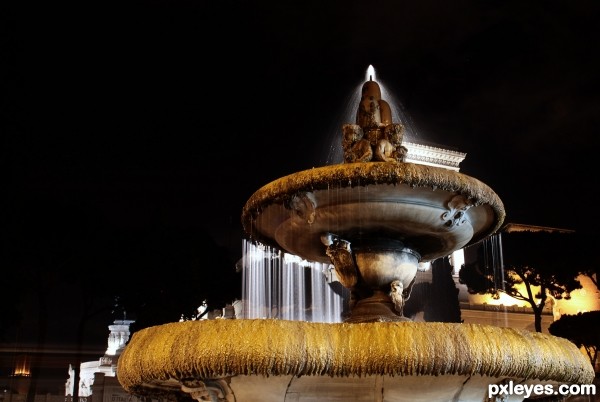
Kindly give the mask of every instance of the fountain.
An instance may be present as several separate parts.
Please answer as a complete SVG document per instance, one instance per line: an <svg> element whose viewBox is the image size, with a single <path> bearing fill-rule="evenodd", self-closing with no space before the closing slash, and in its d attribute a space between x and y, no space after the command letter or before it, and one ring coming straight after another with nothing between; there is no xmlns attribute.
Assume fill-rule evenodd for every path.
<svg viewBox="0 0 600 402"><path fill-rule="evenodd" d="M474 178L451 170L404 162L406 148L402 146L404 125L392 122L390 110L375 80L365 81L355 123L343 125L344 163L301 171L273 181L255 192L243 207L242 222L246 233L254 242L279 249L309 261L332 264L341 284L351 291L350 314L340 323L324 323L271 319L250 319L186 321L147 328L135 333L119 360L118 379L126 390L140 396L163 396L169 399L208 401L487 401L489 384L590 384L595 374L584 355L570 341L545 334L491 326L454 323L414 322L403 316L403 305L409 297L419 263L431 261L489 237L500 227L506 214L501 200L487 185Z"/></svg>

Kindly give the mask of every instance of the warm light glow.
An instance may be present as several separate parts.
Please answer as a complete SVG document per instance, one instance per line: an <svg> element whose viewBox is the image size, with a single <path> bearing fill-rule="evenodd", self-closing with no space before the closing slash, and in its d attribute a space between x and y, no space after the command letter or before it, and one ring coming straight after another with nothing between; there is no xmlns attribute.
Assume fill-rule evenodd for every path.
<svg viewBox="0 0 600 402"><path fill-rule="evenodd" d="M600 310L600 293L589 277L584 275L581 275L576 278L581 284L583 288L571 292L571 296L570 300L562 299L557 300L558 311L563 315L566 314L572 315L581 312Z"/></svg>
<svg viewBox="0 0 600 402"><path fill-rule="evenodd" d="M530 304L524 301L516 299L510 296L503 292L499 292L497 299L492 295L487 294L485 295L473 295L475 299L477 299L476 303L479 304L497 305L510 306L527 307L531 307ZM538 299L535 300L539 301Z"/></svg>
<svg viewBox="0 0 600 402"><path fill-rule="evenodd" d="M28 377L31 375L30 366L30 362L28 356L19 356L15 364L15 368L13 372L13 376L18 377Z"/></svg>
<svg viewBox="0 0 600 402"><path fill-rule="evenodd" d="M532 306L526 301L514 298L505 293L500 290L498 297L494 299L494 296L489 294L481 295L471 295L472 302L476 304L501 305L505 306L530 307ZM515 287L521 295L527 295L527 292L525 284L519 284L515 285ZM534 295L539 294L540 290L540 286L531 286L531 290ZM541 299L535 298L535 302L539 303Z"/></svg>
<svg viewBox="0 0 600 402"><path fill-rule="evenodd" d="M577 278L584 288L573 291L570 299L557 299L557 305L558 311L561 315L568 314L575 314L588 311L600 310L600 293L588 276L581 275ZM532 306L526 301L516 299L503 292L499 292L499 298L494 299L492 295L469 295L471 303L476 304L501 305L505 306L530 307ZM527 291L524 284L518 284L514 287L523 295L527 295ZM536 286L531 286L532 292L535 295L540 292L540 287ZM540 303L540 299L536 298L536 303Z"/></svg>

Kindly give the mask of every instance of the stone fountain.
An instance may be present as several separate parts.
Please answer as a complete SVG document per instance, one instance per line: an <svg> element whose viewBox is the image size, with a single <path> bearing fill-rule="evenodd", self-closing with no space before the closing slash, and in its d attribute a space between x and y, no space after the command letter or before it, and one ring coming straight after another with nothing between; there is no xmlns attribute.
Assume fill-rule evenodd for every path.
<svg viewBox="0 0 600 402"><path fill-rule="evenodd" d="M450 255L453 251L486 239L500 227L505 217L504 205L494 191L479 180L451 170L405 162L406 148L402 145L404 126L392 121L391 111L375 80L365 81L355 123L342 126L344 163L305 170L271 182L254 193L243 208L242 221L246 234L256 243L272 246L310 261L332 263L340 283L351 291L350 313L342 323L319 323L266 319L205 320L179 322L149 328L136 332L118 361L118 378L124 388L135 395L206 401L400 401L485 401L489 384L519 383L526 384L592 383L594 373L587 359L570 341L545 334L500 327L465 324L413 322L403 316L404 302L409 298L419 263Z"/></svg>

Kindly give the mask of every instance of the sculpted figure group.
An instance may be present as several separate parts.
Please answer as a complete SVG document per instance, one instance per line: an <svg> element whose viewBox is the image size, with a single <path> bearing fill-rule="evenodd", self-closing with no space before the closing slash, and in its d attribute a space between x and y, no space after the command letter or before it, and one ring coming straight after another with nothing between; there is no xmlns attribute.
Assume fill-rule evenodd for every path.
<svg viewBox="0 0 600 402"><path fill-rule="evenodd" d="M388 103L381 98L381 91L379 85L374 81L370 80L363 83L361 98L356 117L356 124L346 124L342 126L343 136L342 142L344 153L344 163L377 161L390 162L404 162L408 148L401 145L404 133L404 125L397 123L392 123L391 109Z"/></svg>

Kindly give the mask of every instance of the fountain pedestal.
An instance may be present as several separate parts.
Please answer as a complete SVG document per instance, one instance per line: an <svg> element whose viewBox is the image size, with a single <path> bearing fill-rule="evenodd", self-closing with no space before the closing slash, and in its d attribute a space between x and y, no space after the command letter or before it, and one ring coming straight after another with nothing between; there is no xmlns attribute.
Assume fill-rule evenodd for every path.
<svg viewBox="0 0 600 402"><path fill-rule="evenodd" d="M351 316L344 321L351 322L401 321L408 320L403 315L404 302L410 297L410 293L415 280L420 256L417 252L405 246L401 241L387 238L355 236L359 239L354 242L343 240L336 236L329 234L322 237L323 243L327 246L326 253L331 259L340 282L352 292L350 302Z"/></svg>

